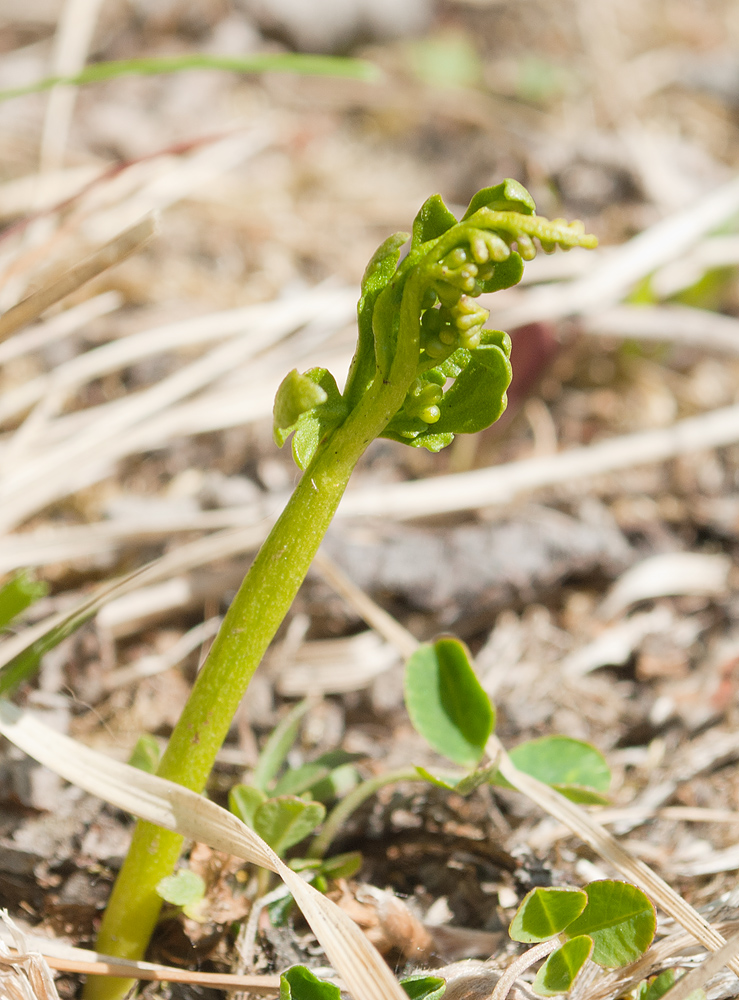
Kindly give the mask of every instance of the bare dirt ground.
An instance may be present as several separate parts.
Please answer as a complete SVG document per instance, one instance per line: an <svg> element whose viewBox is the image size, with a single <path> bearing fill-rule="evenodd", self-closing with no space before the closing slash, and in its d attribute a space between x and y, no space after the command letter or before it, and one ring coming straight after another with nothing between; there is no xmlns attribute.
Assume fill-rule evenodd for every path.
<svg viewBox="0 0 739 1000"><path fill-rule="evenodd" d="M511 175L530 187L541 215L581 218L601 248L536 258L521 286L490 299L491 321L512 333L514 376L508 411L499 424L436 455L377 441L366 454L324 548L333 563L422 641L450 631L467 641L498 712L498 733L506 746L555 732L590 741L605 753L615 777L603 819L631 851L712 919L737 920L739 597L735 559L739 542L739 194L733 177L739 160L739 14L729 0L445 2L404 38L349 30L338 42L317 19L313 34L383 68L379 82L195 71L19 97L0 104L0 301L5 310L153 211L162 213L158 236L0 344L0 572L31 567L50 590L13 629L14 635L80 600L92 587L209 535L212 552L113 602L50 653L16 697L63 731L123 761L145 731L166 740L227 603L297 472L271 441L273 393L286 371L322 363L340 374L352 354L355 291L373 249L392 231L408 229L420 204L434 191L461 209L477 189ZM579 883L614 874L609 865L521 795L485 788L466 798L411 782L384 789L349 821L333 848L361 851L365 862L354 880L331 891L370 924L379 920L368 886L397 893L432 937L415 951L416 923L381 942L395 968L511 956L504 928L531 885ZM319 570L310 575L233 728L209 790L218 802L252 768L265 737L297 698L315 698L289 762L294 766L338 747L359 755L362 776L437 760L411 727L403 706L401 657ZM73 789L5 744L0 785L0 902L35 931L89 947L130 833L130 818ZM0 89L15 87L85 61L160 54L275 52L301 40L246 6L220 0L85 3L7 0L0 14ZM209 875L213 908L205 922L168 919L152 947L152 960L220 971L236 968L235 925L249 910L252 876L195 848L189 863ZM261 923L250 971L273 972L295 962L326 965L309 931L297 916L284 928ZM708 996L736 995L727 973ZM78 977L57 980L62 996L77 995ZM62 27L73 6L73 40ZM146 988L173 995L185 987Z"/></svg>

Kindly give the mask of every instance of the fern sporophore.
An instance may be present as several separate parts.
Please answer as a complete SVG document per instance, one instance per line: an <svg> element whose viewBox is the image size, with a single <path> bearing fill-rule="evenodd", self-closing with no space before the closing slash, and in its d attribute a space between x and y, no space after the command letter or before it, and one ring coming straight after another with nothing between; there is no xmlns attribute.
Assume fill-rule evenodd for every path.
<svg viewBox="0 0 739 1000"><path fill-rule="evenodd" d="M510 339L503 333L484 329L487 313L476 300L480 294L509 287L521 279L524 260L535 256L534 238L545 249L596 246L596 238L584 234L581 225L539 218L529 193L517 181L507 180L477 193L459 222L437 194L426 201L413 223L412 234L396 233L380 246L365 272L358 309L358 343L343 392L326 368L290 372L278 390L274 411L275 438L280 446L292 435L292 450L303 476L252 565L227 614L158 767L157 775L202 792L235 712L262 657L290 607L337 508L354 467L370 443L379 436L438 452L459 433L474 433L492 424L503 412L510 376ZM157 919L162 901L155 888L172 871L181 850L182 837L147 823L139 823L103 919L98 950L128 958L141 958ZM108 1000L122 996L129 984L126 980L89 981L87 999ZM410 237L408 253L401 260L401 249Z"/></svg>

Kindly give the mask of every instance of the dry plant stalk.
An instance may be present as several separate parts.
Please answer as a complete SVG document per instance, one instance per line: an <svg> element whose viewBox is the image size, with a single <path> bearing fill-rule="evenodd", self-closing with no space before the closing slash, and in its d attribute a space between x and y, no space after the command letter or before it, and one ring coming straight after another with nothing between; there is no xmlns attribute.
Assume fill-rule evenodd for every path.
<svg viewBox="0 0 739 1000"><path fill-rule="evenodd" d="M12 951L1 937L0 940L0 996L5 1000L60 1000L48 964L42 955L29 949L25 937L6 911L1 910L0 919L9 933L13 946Z"/></svg>
<svg viewBox="0 0 739 1000"><path fill-rule="evenodd" d="M63 274L60 278L36 291L8 310L0 318L0 343L18 330L36 320L48 309L111 267L121 262L145 246L157 233L157 223L155 217L149 217L128 229Z"/></svg>

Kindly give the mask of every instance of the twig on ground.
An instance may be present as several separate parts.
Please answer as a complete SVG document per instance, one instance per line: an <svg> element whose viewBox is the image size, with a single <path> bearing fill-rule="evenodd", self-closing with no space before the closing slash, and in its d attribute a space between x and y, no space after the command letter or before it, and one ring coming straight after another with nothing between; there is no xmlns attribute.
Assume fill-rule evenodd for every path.
<svg viewBox="0 0 739 1000"><path fill-rule="evenodd" d="M739 319L707 310L675 305L645 306L620 305L583 318L580 328L589 335L663 342L692 347L704 354L713 352L733 356L739 356Z"/></svg>
<svg viewBox="0 0 739 1000"><path fill-rule="evenodd" d="M195 626L183 635L172 647L162 654L142 657L132 665L118 669L104 678L103 687L107 692L165 671L177 665L193 651L215 635L222 620L220 616L214 616Z"/></svg>

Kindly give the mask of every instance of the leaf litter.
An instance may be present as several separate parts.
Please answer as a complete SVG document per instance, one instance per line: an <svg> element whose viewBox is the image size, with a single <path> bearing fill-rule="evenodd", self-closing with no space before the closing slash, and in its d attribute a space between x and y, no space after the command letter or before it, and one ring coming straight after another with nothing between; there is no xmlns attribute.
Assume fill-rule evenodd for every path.
<svg viewBox="0 0 739 1000"><path fill-rule="evenodd" d="M351 581L423 641L451 627L477 652L481 680L495 700L505 747L553 732L593 741L616 773L604 819L626 845L729 935L739 907L731 895L739 805L736 778L737 602L735 594L738 368L730 341L739 305L734 256L712 245L734 235L737 152L729 93L705 82L719 45L739 46L726 3L697 22L691 9L671 5L668 19L614 13L619 31L603 35L595 15L580 18L569 55L582 79L567 93L518 89L532 44L550 67L562 65L564 36L544 30L566 14L554 3L502 7L448 2L434 15L429 40L450 20L482 46L485 87L472 93L440 92L413 78L402 42L380 44L370 54L386 67L390 83L190 76L113 82L80 92L63 160L38 189L38 138L46 98L33 94L0 107L3 300L6 315L151 211L163 210L161 234L146 249L95 278L3 344L3 570L34 565L53 590L27 615L11 645L105 584L163 555L161 603L148 591L111 626L102 611L66 641L62 659L47 651L37 680L20 695L41 716L122 761L144 729L166 739L169 710L200 661L200 624L217 618L290 486L294 472L272 449L266 424L276 386L288 368L349 356L354 290L374 246L393 228L403 228L433 189L457 204L492 176L511 174L532 185L543 212L581 215L605 246L590 258L542 257L525 286L497 296L495 322L512 330L523 323L556 323L551 359L529 365L523 336L509 421L434 458L380 443L366 458L325 549ZM583 884L586 864L609 864L521 796L484 787L468 798L406 781L383 790L348 823L335 847L364 852L360 877L335 891L405 909L409 923L391 950L393 962L407 960L413 940L435 940L425 964L489 958L503 967L515 952L502 930L533 884ZM339 746L358 754L365 776L413 764L438 765L407 722L394 644L366 632L358 608L319 571L305 585L294 610L301 637L288 624L223 752L210 791L218 799L251 768L268 732L317 676L319 688L289 762L295 767ZM126 816L60 785L5 747L0 818L0 882L17 919L87 945L127 835ZM101 7L96 54L119 59L160 45L197 48L221 30L256 31L246 14L205 5L135 18L114 1ZM226 860L210 883L210 918L169 938L167 960L184 963L199 940L198 960L223 973L235 961L226 923L253 898L252 873ZM327 960L297 916L283 933L262 913L255 934L255 973L272 974L293 960L324 966ZM55 21L13 9L1 36L6 53L44 75ZM449 997L488 996L496 969L478 963L449 969ZM677 44L699 68L687 82L669 73L668 46ZM647 972L660 971L674 929L666 921ZM191 561L177 551L209 531L239 529L204 542ZM709 986L708 997L733 996L735 983L726 971ZM208 485L216 472L241 500L231 504ZM188 864L210 872L208 849L197 846ZM684 935L676 953L686 968L694 961ZM662 577L632 575L648 565L665 567ZM598 995L614 997L627 986L613 980ZM644 304L623 300L637 282ZM62 996L74 995L76 982L59 981Z"/></svg>

